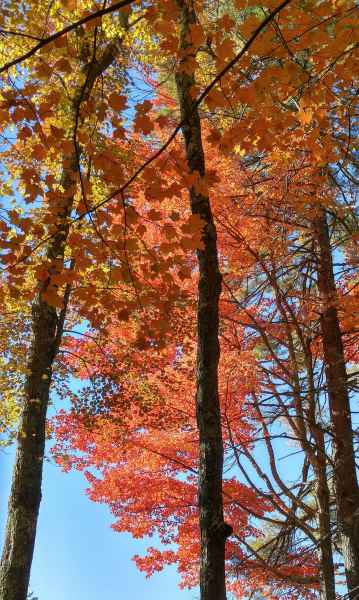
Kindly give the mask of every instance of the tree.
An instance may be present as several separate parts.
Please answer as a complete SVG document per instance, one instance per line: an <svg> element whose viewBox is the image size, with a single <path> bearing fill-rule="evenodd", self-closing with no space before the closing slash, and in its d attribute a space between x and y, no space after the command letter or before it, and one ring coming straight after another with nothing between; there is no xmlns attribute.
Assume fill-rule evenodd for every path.
<svg viewBox="0 0 359 600"><path fill-rule="evenodd" d="M15 109L13 119L19 128L20 121L35 121L34 129L41 140L48 142L50 149L54 150L60 137L60 180L56 187L54 172L58 176L58 163L52 174L48 174L45 180L48 194L55 196L55 205L49 214L50 219L43 216L43 224L35 223L42 233L47 222L55 225L41 242L44 247L37 269L42 270L32 305L32 333L24 380L24 390L16 456L11 489L5 540L1 563L0 578L1 596L9 600L26 598L29 581L41 492L42 469L45 446L45 426L53 366L61 341L69 297L72 266L64 273L70 217L74 208L79 174L81 182L80 157L77 141L77 131L83 123L82 107L90 98L97 81L116 58L121 50L122 33L109 42L102 42L101 56L97 57L97 32L81 39L77 33L72 43L79 44L74 68L79 79L68 86L69 96L60 107L57 115L63 117L67 131L50 124L50 136L45 134L36 114L39 109L41 122L48 121L46 110L53 116L52 103L60 100L61 93L52 90L53 99L48 106L40 94L40 104L32 83L26 83L19 91L15 83L15 92L5 90L9 106L16 106L17 94L25 97L23 103L26 108ZM20 274L18 264L28 257L28 250L20 250L20 256L15 253L20 240L12 243L15 252L5 255L6 262L15 260L15 266L11 274L13 278ZM32 160L39 161L47 154L41 143L32 145ZM21 220L15 211L14 221L26 233L32 225L29 217ZM35 61L31 70L35 75L49 74L49 67ZM61 59L56 63L59 73L69 73L72 69L68 61ZM25 126L20 130L19 139L26 145L32 130ZM39 185L34 191L30 190L30 201L43 191ZM25 178L25 182L29 183L28 167L21 164ZM87 54L93 37L94 55ZM41 174L36 172L29 177L37 177L40 185ZM65 283L65 288L62 299L58 291ZM34 101L26 99L28 94L35 95ZM15 289L20 285L16 280ZM51 136L57 136L53 142Z"/></svg>
<svg viewBox="0 0 359 600"><path fill-rule="evenodd" d="M359 570L357 562L359 560L357 503L358 499L358 486L353 438L350 401L345 357L337 305L337 295L330 242L328 222L325 209L323 209L314 224L315 237L318 247L318 287L321 297L322 304L320 319L326 374L327 391L329 397L331 420L333 435L333 457L334 479L339 530L348 586L348 597L355 599L359 587Z"/></svg>
<svg viewBox="0 0 359 600"><path fill-rule="evenodd" d="M199 112L191 91L196 85L194 74L187 72L188 62L193 56L193 49L190 39L191 29L197 25L197 18L194 8L188 6L186 0L179 1L181 23L180 27L179 48L181 58L176 75L176 82L180 108L181 120L189 172L195 179L190 189L190 200L192 215L200 217L203 223L202 248L197 250L199 272L197 326L198 326L197 343L196 410L200 449L198 486L201 539L200 587L202 600L226 600L225 571L225 543L233 528L224 521L222 491L223 451L218 383L218 367L220 351L218 335L219 323L219 302L221 291L221 276L219 268L215 226L208 194L198 186L205 184L206 171Z"/></svg>
<svg viewBox="0 0 359 600"><path fill-rule="evenodd" d="M6 198L0 236L3 265L3 298L24 299L32 303L32 332L25 372L21 375L23 405L17 459L9 508L8 534L4 549L1 574L4 590L14 589L15 563L21 564L21 583L11 597L25 599L40 495L46 412L52 378L62 376L56 364L66 323L84 318L95 331L110 333L114 314L129 326L119 328L130 353L133 348L161 348L171 336L165 314L178 315L189 294L184 281L194 273L191 251L197 250L199 273L198 419L201 449L202 596L225 598L224 544L229 528L223 523L221 489L222 449L218 376L218 307L221 289L220 263L223 272L231 258L229 248L217 252L216 229L222 220L223 187L216 187L218 164L210 171L205 165L212 145L219 165L231 161L227 170L235 183L226 187L237 196L233 167L245 170L249 190L255 190L272 166L282 171L280 160L299 173L309 160L312 180L289 207L300 221L311 219L324 200L308 201L328 164L337 163L339 171L355 183L355 154L351 151L356 94L351 80L356 68L355 3L349 1L335 7L331 2L289 2L258 4L162 1L159 6L130 0L97 6L89 14L87 2L63 1L46 6L41 3L20 3L15 9L6 1L2 17L2 96L1 115L6 139L2 149L3 191L15 195L7 180L16 181L15 210ZM154 97L134 104L133 72L137 70ZM187 190L193 214L182 219L173 205ZM292 173L289 167L275 190L286 198ZM184 132L185 154L175 145L178 132ZM245 261L229 275L242 278ZM329 374L333 366L326 347L324 352ZM351 484L355 489L355 467L351 458ZM182 113L179 118L168 112L168 104ZM205 137L200 133L203 121L209 122ZM9 138L9 126L15 130L15 142ZM341 333L336 321L337 352ZM271 212L269 194L263 210ZM214 556L207 570L206 554ZM348 568L349 588L355 582ZM177 168L166 166L170 156ZM339 511L342 526L346 508ZM19 52L19 38L26 49Z"/></svg>
<svg viewBox="0 0 359 600"><path fill-rule="evenodd" d="M101 480L88 474L93 499L105 501L112 507L116 520L115 529L132 531L135 536L159 530L164 540L170 539L181 545L178 553L152 549L147 558L137 562L150 573L168 562L178 562L189 583L196 582L192 569L198 545L189 546L189 539L195 540L192 522L185 513L179 498L188 498L188 492L179 473L196 474L197 464L191 444L187 455L185 440L187 431L193 447L194 435L192 393L193 369L184 369L182 365L191 364L194 341L193 302L184 305L169 324L176 336L157 358L154 345L147 354L144 348L137 354L131 353L131 364L125 365L124 358L130 351L116 340L124 339L123 328L94 334L94 339L70 344L71 355L82 357L81 375L92 379L92 385L85 389L80 401L75 399L76 412L59 419L57 431L61 443L55 451L59 461L68 468L72 463L86 469L94 466L104 474ZM276 496L273 489L265 494L256 491L258 504L249 505L244 499L248 491L232 479L224 484L224 509L235 535L228 540L227 567L229 587L242 595L250 584L243 581L247 576L253 586L264 583L272 590L278 588L282 597L284 588L288 594L298 593L311 594L307 587L316 588L316 558L304 545L294 551L289 547L278 566L265 552L259 530L255 527L255 544L242 529L243 509L256 520L263 519L279 529L278 541L281 549L289 531L301 527L316 542L315 536L304 519L297 518L292 506L293 494L289 494L289 507L284 503L282 490ZM254 419L253 401L245 399L258 388L256 361L244 337L241 329L234 332L226 328L222 330L222 354L219 387L222 404L222 426L225 434L226 464L237 458L237 447L242 454L251 454L251 434L240 406L244 403L248 418ZM229 230L233 232L233 222L241 222L246 231L251 231L261 248L267 240L267 231L258 239L258 228L252 228L246 213L247 207L235 207L225 186L238 185L229 174L223 166L224 178L216 183L222 194L220 208L220 256L226 268L227 287L233 279L238 283L238 272L250 273L247 256L239 246L240 254L229 241ZM183 332L192 335L191 346L183 345ZM269 510L279 512L274 516L263 514L260 502ZM222 319L228 317L227 301L223 300ZM133 406L128 421L123 408L127 406ZM181 408L176 407L176 398L181 398ZM176 527L179 520L182 524L179 532ZM84 455L78 460L77 449ZM181 198L181 206L185 207L185 198ZM192 491L190 507L194 509ZM212 197L219 197L216 188ZM302 563L307 552L307 564ZM72 358L70 366L77 366ZM70 448L76 449L74 458ZM100 414L92 411L97 406ZM149 497L149 486L154 494Z"/></svg>

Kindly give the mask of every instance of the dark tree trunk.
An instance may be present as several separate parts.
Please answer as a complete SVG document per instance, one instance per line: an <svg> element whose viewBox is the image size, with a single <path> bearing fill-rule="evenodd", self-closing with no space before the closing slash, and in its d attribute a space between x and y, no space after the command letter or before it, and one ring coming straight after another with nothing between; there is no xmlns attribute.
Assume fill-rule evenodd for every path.
<svg viewBox="0 0 359 600"><path fill-rule="evenodd" d="M8 516L0 570L0 600L25 600L27 596L41 494L41 489L45 440L46 413L48 407L53 364L58 350L58 344L62 333L59 329L61 321L55 308L46 303L42 295L49 288L50 278L42 284L37 300L32 306L32 340L27 367L27 373L24 390L24 400L19 429L17 448L8 508ZM63 263L65 246L68 233L67 217L70 213L73 201L71 174L67 174L63 182L64 188L71 193L66 197L59 217L64 225L54 237L47 250L47 258L58 265ZM54 267L52 275L57 273Z"/></svg>
<svg viewBox="0 0 359 600"><path fill-rule="evenodd" d="M20 426L8 511L8 518L0 574L0 600L26 600L36 532L37 519L41 497L41 487L45 441L45 426L53 361L55 356L54 346L57 318L55 311L44 302L40 301L34 307L34 320L33 324L34 336L28 368L32 372L27 378L24 403Z"/></svg>
<svg viewBox="0 0 359 600"><path fill-rule="evenodd" d="M348 588L348 597L352 600L357 600L359 596L359 494L354 453L350 401L348 392L346 367L337 307L337 296L328 226L326 214L324 210L316 221L315 226L318 249L318 284L321 300L321 328L326 374L326 382L329 401L333 441L334 480L339 530Z"/></svg>
<svg viewBox="0 0 359 600"><path fill-rule="evenodd" d="M219 299L221 291L221 275L219 270L216 232L208 196L200 193L193 186L190 190L190 201L192 213L201 217L205 224L203 235L204 250L197 250L199 273L198 302L197 392L196 407L200 446L199 457L199 502L201 545L200 587L202 600L226 600L225 580L225 542L232 529L224 522L222 491L223 450L220 407L218 388L218 367L220 352L218 335L219 321ZM196 23L196 16L193 8L188 6L185 1L178 1L181 12L180 49L183 57L176 75L176 82L181 112L182 126L189 171L198 173L202 178L205 174L205 163L202 142L199 112L190 92L195 82L193 76L181 70L191 55L191 47L188 36L190 25Z"/></svg>

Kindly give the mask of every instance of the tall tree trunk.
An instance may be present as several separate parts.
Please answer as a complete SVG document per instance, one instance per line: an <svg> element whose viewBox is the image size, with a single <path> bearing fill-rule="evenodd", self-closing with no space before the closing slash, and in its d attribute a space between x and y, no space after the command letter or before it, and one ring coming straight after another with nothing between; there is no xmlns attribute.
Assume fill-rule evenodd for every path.
<svg viewBox="0 0 359 600"><path fill-rule="evenodd" d="M223 449L218 383L218 367L220 352L218 335L219 323L219 299L221 291L221 275L219 270L216 232L208 196L200 193L192 186L190 190L190 202L192 214L199 215L205 224L203 234L204 249L197 251L199 271L198 302L197 379L196 411L199 434L199 503L201 546L200 584L201 600L226 600L225 580L225 543L232 530L224 521L222 491ZM195 83L194 76L182 70L186 62L191 56L191 45L189 41L190 26L196 23L196 15L192 6L187 4L186 0L177 0L181 13L180 44L181 60L176 77L177 90L181 112L182 128L189 171L202 177L206 174L199 112L191 94L191 89Z"/></svg>
<svg viewBox="0 0 359 600"><path fill-rule="evenodd" d="M321 298L321 330L326 373L327 392L329 400L333 442L334 479L339 531L348 587L348 595L351 600L359 599L359 494L354 453L350 401L348 392L346 367L337 307L337 293L334 275L328 225L325 210L322 210L320 215L315 224L318 253L318 286Z"/></svg>
<svg viewBox="0 0 359 600"><path fill-rule="evenodd" d="M336 600L336 588L330 513L330 491L327 470L328 462L325 445L325 437L322 425L317 413L317 404L318 400L313 365L313 358L311 350L311 337L303 338L303 345L307 374L307 385L306 400L303 404L307 406L304 413L305 417L304 421L306 429L315 443L314 447L310 444L302 444L303 449L306 453L315 475L315 495L318 511L319 549L321 589L321 600Z"/></svg>
<svg viewBox="0 0 359 600"><path fill-rule="evenodd" d="M309 382L309 391L307 399L309 406L306 416L307 425L310 431L312 437L315 442L315 446L308 448L306 444L302 446L312 467L315 477L315 497L317 505L318 515L317 514L319 535L318 545L320 565L321 600L336 600L336 589L331 527L330 508L330 491L328 483L327 466L327 460L324 434L320 423L317 422L315 404L315 394L310 392L311 384Z"/></svg>
<svg viewBox="0 0 359 600"><path fill-rule="evenodd" d="M336 600L335 583L335 575L332 544L330 512L330 494L327 477L324 438L323 433L319 432L322 438L319 446L317 441L317 452L318 462L314 469L316 478L316 497L318 506L319 542L319 550L321 569L321 600Z"/></svg>
<svg viewBox="0 0 359 600"><path fill-rule="evenodd" d="M42 297L50 283L50 278L42 284L37 300L32 306L32 340L25 383L23 407L19 429L17 449L9 501L7 525L0 570L0 600L25 600L27 596L41 494L42 475L45 446L45 435L46 415L48 406L53 364L58 350L58 342L61 332L58 328L59 320L56 309L48 304ZM47 250L47 258L51 261L63 262L65 245L68 232L67 223L53 239ZM64 224L71 210L73 199L72 193L64 202L64 206L59 216ZM71 189L71 178L66 176L65 189Z"/></svg>
<svg viewBox="0 0 359 600"><path fill-rule="evenodd" d="M41 286L37 299L32 306L32 339L27 367L22 414L19 428L18 441L9 500L7 525L0 568L0 600L26 600L33 554L41 495L42 476L45 445L45 429L53 366L61 340L66 308L58 315L56 309L48 304L43 297L51 282L51 277ZM56 275L62 268L69 230L68 218L73 206L78 158L75 151L62 178L63 201L57 216L58 232L51 240L47 248L47 259L55 265L50 276ZM110 42L100 58L96 57L84 66L85 81L75 92L72 109L75 124L81 103L87 100L97 79L116 59L121 49L122 39L119 37ZM119 18L123 26L127 27L129 17L120 13Z"/></svg>

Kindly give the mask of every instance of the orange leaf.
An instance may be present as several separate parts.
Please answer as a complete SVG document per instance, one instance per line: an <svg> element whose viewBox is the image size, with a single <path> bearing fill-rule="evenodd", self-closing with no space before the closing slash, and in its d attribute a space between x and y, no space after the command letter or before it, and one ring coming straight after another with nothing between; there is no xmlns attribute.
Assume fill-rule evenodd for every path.
<svg viewBox="0 0 359 600"><path fill-rule="evenodd" d="M119 112L123 110L127 105L127 101L126 96L114 93L113 93L109 96L108 100L109 106L113 109Z"/></svg>
<svg viewBox="0 0 359 600"><path fill-rule="evenodd" d="M64 58L61 58L55 63L54 68L54 69L64 73L70 73L72 72L72 68L70 63L69 62L69 61Z"/></svg>
<svg viewBox="0 0 359 600"><path fill-rule="evenodd" d="M157 221L161 219L162 216L160 212L156 210L152 209L147 213L148 218L153 221Z"/></svg>
<svg viewBox="0 0 359 600"><path fill-rule="evenodd" d="M152 108L152 102L148 100L146 100L142 103L138 103L135 107L137 112L140 113L144 113L149 112Z"/></svg>
<svg viewBox="0 0 359 600"><path fill-rule="evenodd" d="M224 59L232 57L234 54L234 43L231 39L227 38L226 37L221 44L217 46L217 54L220 59L224 60Z"/></svg>
<svg viewBox="0 0 359 600"><path fill-rule="evenodd" d="M42 160L46 155L46 151L45 147L41 144L36 144L33 149L32 152L32 157L37 160Z"/></svg>
<svg viewBox="0 0 359 600"><path fill-rule="evenodd" d="M306 125L310 124L313 118L313 112L311 108L307 108L301 107L299 111L298 112L298 118L300 122L303 126Z"/></svg>
<svg viewBox="0 0 359 600"><path fill-rule="evenodd" d="M59 36L53 43L56 48L61 48L66 46L67 44L67 38L66 34Z"/></svg>
<svg viewBox="0 0 359 600"><path fill-rule="evenodd" d="M200 24L192 24L189 29L190 29L189 35L192 42L197 47L204 43L206 39L206 37L202 27Z"/></svg>
<svg viewBox="0 0 359 600"><path fill-rule="evenodd" d="M152 120L146 115L138 115L135 120L135 128L134 126L135 131L140 131L144 133L146 135L150 134L154 128L154 124Z"/></svg>

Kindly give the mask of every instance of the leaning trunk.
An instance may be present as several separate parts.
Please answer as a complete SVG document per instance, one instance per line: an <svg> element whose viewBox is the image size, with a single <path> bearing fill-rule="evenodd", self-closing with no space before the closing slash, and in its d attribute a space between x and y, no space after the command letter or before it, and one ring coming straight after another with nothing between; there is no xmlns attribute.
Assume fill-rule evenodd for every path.
<svg viewBox="0 0 359 600"><path fill-rule="evenodd" d="M337 307L337 293L334 274L328 226L326 214L323 209L315 224L318 252L318 286L321 298L321 329L326 375L326 382L329 401L333 440L333 450L334 480L339 530L348 588L348 597L352 600L359 599L359 494L354 453L350 401L348 391L346 367Z"/></svg>
<svg viewBox="0 0 359 600"><path fill-rule="evenodd" d="M221 275L219 270L216 232L208 196L198 192L193 185L190 189L190 202L192 214L200 216L204 223L203 238L203 249L197 251L199 272L197 324L198 328L196 413L199 435L199 504L201 547L200 582L201 600L225 600L225 542L232 529L224 523L222 492L223 448L221 426L221 418L218 387L218 366L220 353L218 336L219 320L219 299L221 291ZM180 44L181 61L176 76L177 91L179 99L184 140L189 171L202 179L205 174L205 163L202 142L199 112L191 94L195 82L193 76L185 72L186 62L191 56L191 46L189 42L190 26L196 23L196 16L193 8L187 5L186 1L179 0L181 15Z"/></svg>
<svg viewBox="0 0 359 600"><path fill-rule="evenodd" d="M37 298L32 307L32 340L26 372L23 407L19 428L17 449L9 501L6 531L0 570L0 600L25 600L27 596L41 494L41 489L45 440L46 413L48 407L53 364L58 350L58 343L61 333L62 319L57 315L57 311L42 298L48 289L51 281L51 276L56 275L59 265L63 263L65 247L68 231L68 219L73 203L73 182L70 169L63 179L63 186L68 193L65 197L57 219L63 224L47 248L47 259L55 266L48 279L42 285Z"/></svg>
<svg viewBox="0 0 359 600"><path fill-rule="evenodd" d="M47 247L47 263L52 264L49 279L42 284L38 296L32 308L32 339L26 373L23 408L19 430L18 442L9 501L6 531L0 569L0 600L26 600L34 548L41 492L45 439L46 416L49 399L53 365L61 342L69 291L65 292L65 306L58 316L56 309L46 302L44 295L51 284L51 278L62 270L69 229L69 218L73 206L79 156L75 153L71 158L67 157L69 166L63 174L61 186L64 191L62 204L59 208L56 221L58 229ZM118 37L109 43L102 55L84 66L85 81L75 94L72 108L74 123L77 123L80 105L88 99L96 81L114 61L121 50L122 38ZM128 17L119 13L119 19L125 28L128 24Z"/></svg>

